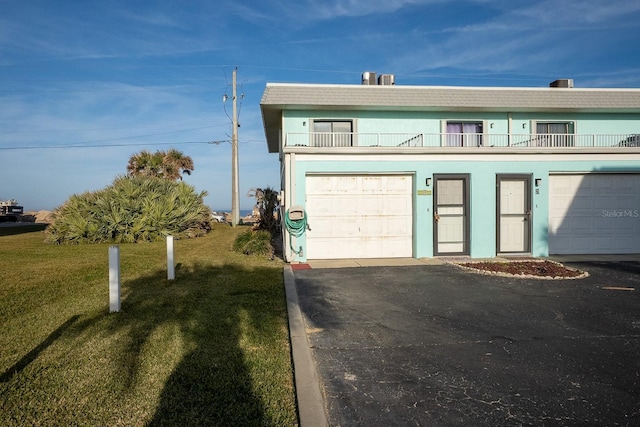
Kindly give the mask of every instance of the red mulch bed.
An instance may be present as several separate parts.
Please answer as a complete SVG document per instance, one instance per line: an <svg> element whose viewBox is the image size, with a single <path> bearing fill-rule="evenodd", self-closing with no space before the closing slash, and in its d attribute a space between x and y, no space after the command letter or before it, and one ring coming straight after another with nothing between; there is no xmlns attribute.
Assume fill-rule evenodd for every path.
<svg viewBox="0 0 640 427"><path fill-rule="evenodd" d="M544 260L546 261L523 261L501 262L479 262L457 263L463 267L478 270L486 272L503 273L511 275L519 275L545 277L571 278L580 276L585 273L578 270L567 268L561 264Z"/></svg>

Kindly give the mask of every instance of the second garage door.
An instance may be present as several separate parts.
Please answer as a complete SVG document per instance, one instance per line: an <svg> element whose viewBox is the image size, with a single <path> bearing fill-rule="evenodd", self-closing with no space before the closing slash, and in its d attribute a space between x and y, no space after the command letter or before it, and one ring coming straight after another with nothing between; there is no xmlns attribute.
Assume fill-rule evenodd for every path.
<svg viewBox="0 0 640 427"><path fill-rule="evenodd" d="M549 254L597 254L640 253L640 174L577 174L573 175L551 175L549 182Z"/></svg>
<svg viewBox="0 0 640 427"><path fill-rule="evenodd" d="M314 175L306 177L306 208L310 230L307 231L307 259L374 258L412 257L413 218L412 211L412 175Z"/></svg>

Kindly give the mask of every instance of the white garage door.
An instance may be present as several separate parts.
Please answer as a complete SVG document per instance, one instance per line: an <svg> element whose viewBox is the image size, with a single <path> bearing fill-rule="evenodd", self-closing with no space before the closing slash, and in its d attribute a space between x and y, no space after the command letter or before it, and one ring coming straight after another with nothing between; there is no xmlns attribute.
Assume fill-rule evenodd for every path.
<svg viewBox="0 0 640 427"><path fill-rule="evenodd" d="M412 176L396 175L339 175L337 176L307 176L306 181L306 209L311 230L307 231L307 259L371 258L412 257Z"/></svg>
<svg viewBox="0 0 640 427"><path fill-rule="evenodd" d="M586 174L582 175L551 175L549 182L549 253L554 254L597 254L640 253L640 174Z"/></svg>

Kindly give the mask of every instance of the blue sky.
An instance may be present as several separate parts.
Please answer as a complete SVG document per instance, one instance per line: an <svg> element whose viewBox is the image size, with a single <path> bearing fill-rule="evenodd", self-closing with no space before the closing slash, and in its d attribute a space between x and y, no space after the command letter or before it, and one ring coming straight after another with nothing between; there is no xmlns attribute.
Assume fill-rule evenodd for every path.
<svg viewBox="0 0 640 427"><path fill-rule="evenodd" d="M255 201L245 195L252 188L269 186L279 188L278 156L267 152L258 104L267 82L359 84L362 71L395 74L397 85L523 86L544 87L557 78L573 78L577 87L640 87L640 3L636 0L546 0L540 1L490 0L459 1L441 0L409 0L147 1L88 1L0 0L0 199L15 198L28 210L52 209L64 202L70 195L105 188L118 175L124 174L129 156L140 151L176 148L193 158L196 170L184 180L209 195L205 202L214 209L229 209L231 202L231 103L222 104L223 95L231 95L231 71L238 66L238 93L245 94L240 106L239 140L241 208L249 209Z"/></svg>

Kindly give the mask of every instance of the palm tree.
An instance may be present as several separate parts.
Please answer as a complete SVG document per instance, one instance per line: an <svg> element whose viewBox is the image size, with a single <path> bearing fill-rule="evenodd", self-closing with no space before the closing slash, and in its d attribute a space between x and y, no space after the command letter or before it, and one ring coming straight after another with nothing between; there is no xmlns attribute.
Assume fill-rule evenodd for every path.
<svg viewBox="0 0 640 427"><path fill-rule="evenodd" d="M129 160L127 167L128 174L132 176L159 176L162 172L162 159L158 157L158 153L154 154L146 150L144 150L139 153L132 155Z"/></svg>
<svg viewBox="0 0 640 427"><path fill-rule="evenodd" d="M276 215L279 204L278 201L278 192L270 187L267 187L263 189L259 188L250 190L247 196L256 198L256 206L259 208L260 216L258 223L258 229L270 231L274 236L278 230L278 220Z"/></svg>
<svg viewBox="0 0 640 427"><path fill-rule="evenodd" d="M182 174L190 175L194 168L193 162L190 156L186 156L181 152L175 149L171 149L164 153L163 160L163 164L165 171L165 178L173 180L182 179Z"/></svg>
<svg viewBox="0 0 640 427"><path fill-rule="evenodd" d="M127 167L127 173L131 176L151 176L164 178L174 181L179 179L182 180L182 174L190 175L194 168L193 161L190 157L175 149L171 149L166 152L158 150L154 153L144 150L130 157Z"/></svg>

